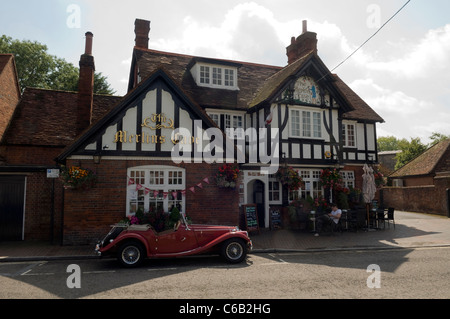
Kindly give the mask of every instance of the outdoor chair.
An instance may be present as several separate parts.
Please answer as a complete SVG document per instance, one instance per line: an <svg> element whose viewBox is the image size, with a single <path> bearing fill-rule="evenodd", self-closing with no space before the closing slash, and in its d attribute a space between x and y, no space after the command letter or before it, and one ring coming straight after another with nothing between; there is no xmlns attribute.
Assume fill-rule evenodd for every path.
<svg viewBox="0 0 450 319"><path fill-rule="evenodd" d="M333 234L338 232L342 234L343 230L344 230L344 226L342 217L341 217L338 223L332 222L323 224L323 233L326 233Z"/></svg>
<svg viewBox="0 0 450 319"><path fill-rule="evenodd" d="M385 219L388 223L389 229L390 227L390 222L392 221L394 228L395 230L395 226L394 213L395 209L393 207L389 207Z"/></svg>
<svg viewBox="0 0 450 319"><path fill-rule="evenodd" d="M345 227L344 222L345 224L345 219L344 214L347 214L343 212L340 219L339 220L337 224L333 222L332 223L332 229L331 229L333 233L336 232L344 233L343 232Z"/></svg>
<svg viewBox="0 0 450 319"><path fill-rule="evenodd" d="M345 220L347 224L347 229L351 230L350 229L355 231L356 232L358 231L359 225L358 211L356 210L348 210L346 214Z"/></svg>
<svg viewBox="0 0 450 319"><path fill-rule="evenodd" d="M383 229L385 229L385 226L387 218L387 213L385 209L379 208L376 213L378 215L376 216L378 228L380 228L380 224L383 223Z"/></svg>

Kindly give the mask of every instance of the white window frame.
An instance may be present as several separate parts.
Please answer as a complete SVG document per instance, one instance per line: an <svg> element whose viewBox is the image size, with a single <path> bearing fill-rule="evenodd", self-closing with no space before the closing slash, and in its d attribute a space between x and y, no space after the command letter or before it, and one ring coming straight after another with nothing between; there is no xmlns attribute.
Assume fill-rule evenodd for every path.
<svg viewBox="0 0 450 319"><path fill-rule="evenodd" d="M322 112L304 108L299 108L295 107L289 109L289 121L290 125L289 130L289 136L293 138L323 139L324 139L323 133L324 131L323 127L323 123ZM315 123L318 119L319 123Z"/></svg>
<svg viewBox="0 0 450 319"><path fill-rule="evenodd" d="M199 66L199 81L200 85L209 85L211 82L211 78L210 69L212 69L208 66L203 65Z"/></svg>
<svg viewBox="0 0 450 319"><path fill-rule="evenodd" d="M357 147L356 125L356 122L343 122L342 125L342 133L343 143L344 147L355 148ZM350 126L353 130L353 135L352 137L349 133L348 135Z"/></svg>
<svg viewBox="0 0 450 319"><path fill-rule="evenodd" d="M217 125L220 128L226 133L229 138L234 139L234 138L239 139L244 139L245 135L245 113L238 113L234 112L232 113L228 112L226 113L206 110L208 115ZM224 117L224 127L221 127L220 118L222 114ZM233 135L231 130L231 128L235 129ZM236 130L241 129L243 130Z"/></svg>
<svg viewBox="0 0 450 319"><path fill-rule="evenodd" d="M236 67L212 64L198 63L192 70L192 74L197 83L197 85L205 87L225 89L234 90L238 90L237 71L238 71Z"/></svg>
<svg viewBox="0 0 450 319"><path fill-rule="evenodd" d="M349 188L354 188L355 186L355 172L353 171L341 171L340 173L341 175L344 187Z"/></svg>
<svg viewBox="0 0 450 319"><path fill-rule="evenodd" d="M269 177L269 182L268 186L269 190L269 204L282 204L282 187L281 183L274 177L273 176ZM273 199L277 197L279 198L277 199Z"/></svg>
<svg viewBox="0 0 450 319"><path fill-rule="evenodd" d="M309 194L313 199L324 196L324 192L323 187L319 186L321 170L313 169L298 169L299 173L302 178L305 185L304 187L298 190L294 190L290 191L288 197L289 201L301 199L306 199Z"/></svg>
<svg viewBox="0 0 450 319"><path fill-rule="evenodd" d="M144 212L148 212L152 203L161 204L165 212L168 212L172 205L177 204L181 204L181 211L185 211L186 200L181 191L186 189L186 169L173 166L154 165L152 166L141 166L128 168L127 173L127 195L126 216L132 216L138 208L143 208ZM172 191L177 191L177 198L173 198ZM129 178L133 179L135 183L128 183ZM142 185L142 189L137 190L137 185ZM150 191L145 195L147 187ZM163 194L165 192L168 194L165 198ZM155 196L154 191L160 192Z"/></svg>

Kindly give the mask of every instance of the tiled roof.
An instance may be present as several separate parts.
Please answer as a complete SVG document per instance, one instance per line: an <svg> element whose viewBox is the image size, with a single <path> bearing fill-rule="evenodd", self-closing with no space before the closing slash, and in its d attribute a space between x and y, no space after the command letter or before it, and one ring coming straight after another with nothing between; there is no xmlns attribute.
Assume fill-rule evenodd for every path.
<svg viewBox="0 0 450 319"><path fill-rule="evenodd" d="M385 121L362 99L343 81L334 73L335 84L338 88L343 96L354 109L353 111L347 112L343 114L343 119L352 120L366 120L375 122L379 122L383 123Z"/></svg>
<svg viewBox="0 0 450 319"><path fill-rule="evenodd" d="M14 58L12 54L0 54L0 140L1 140L11 118L13 114L15 108L20 98L20 90L18 81L17 76Z"/></svg>
<svg viewBox="0 0 450 319"><path fill-rule="evenodd" d="M265 101L271 97L275 92L279 90L280 86L282 86L288 78L298 71L301 67L313 54L312 52L303 57L288 65L270 77L266 79L260 87L257 93L254 97L249 103L249 107L253 107Z"/></svg>
<svg viewBox="0 0 450 319"><path fill-rule="evenodd" d="M281 67L250 63L218 59L206 59L210 62L227 65L232 64L238 66L238 84L239 90L232 90L209 88L197 86L190 72L189 68L197 60L206 58L201 58L192 56L158 51L149 49L135 48L134 54L140 72L140 76L144 79L150 75L156 70L161 68L197 103L204 108L208 107L232 109L240 109L247 110L248 104L264 81L282 69Z"/></svg>
<svg viewBox="0 0 450 319"><path fill-rule="evenodd" d="M433 174L438 166L440 170L450 170L450 167L448 163L443 166L439 164L448 158L450 154L450 138L437 144L430 148L419 156L414 159L401 168L391 174L390 177L395 178L411 176L421 176L426 175Z"/></svg>
<svg viewBox="0 0 450 319"><path fill-rule="evenodd" d="M159 68L164 69L191 98L204 108L209 107L215 108L236 109L246 110L268 100L308 61L313 57L318 64L329 73L327 68L316 54L312 52L285 67L272 66L219 59L209 59L186 55L139 48L135 47L134 55L140 74L143 79ZM197 86L190 72L190 67L198 60L207 60L211 63L224 64L230 63L238 65L238 91L210 88ZM382 118L337 76L330 74L329 78L353 110L344 114L344 119L365 120L375 122L385 122Z"/></svg>
<svg viewBox="0 0 450 319"><path fill-rule="evenodd" d="M5 134L3 144L49 146L64 146L68 145L74 141L76 137L76 131L77 93L73 92L28 88L24 92L21 100L17 106L9 127ZM100 95L94 95L93 121L97 121L105 115L121 98L117 97Z"/></svg>

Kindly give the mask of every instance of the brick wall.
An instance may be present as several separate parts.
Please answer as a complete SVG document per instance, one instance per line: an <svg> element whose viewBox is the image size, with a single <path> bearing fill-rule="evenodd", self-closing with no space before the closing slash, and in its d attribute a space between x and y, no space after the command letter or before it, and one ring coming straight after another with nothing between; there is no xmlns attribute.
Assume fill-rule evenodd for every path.
<svg viewBox="0 0 450 319"><path fill-rule="evenodd" d="M4 158L9 165L34 165L55 166L54 159L61 153L64 148L62 147L54 147L34 146L12 145L7 146L3 145L0 148L0 156Z"/></svg>
<svg viewBox="0 0 450 319"><path fill-rule="evenodd" d="M430 185L409 187L387 187L383 188L383 202L385 207L393 207L398 210L434 214L445 216L448 214L447 209L446 189L450 188L450 176L440 176L434 179L434 185Z"/></svg>
<svg viewBox="0 0 450 319"><path fill-rule="evenodd" d="M172 161L138 161L134 160L124 161L113 161L103 160L97 165L93 164L92 160L80 161L74 161L68 160L67 165L80 165L85 168L89 168L97 172L98 180L97 184L91 189L83 191L79 190L66 190L64 198L64 244L91 244L108 231L110 225L118 222L126 216L127 168L146 165L165 165L182 167L186 169L186 187L191 187L201 182L205 177L209 177L210 184L202 183L203 188L195 187L195 194L187 189L186 196L186 214L192 218L193 223L208 224L239 225L239 198L237 190L224 190L217 187L212 179L218 169L219 165L201 164L186 164L174 165Z"/></svg>
<svg viewBox="0 0 450 319"><path fill-rule="evenodd" d="M58 180L54 180L55 185L54 190L54 195L52 195L52 188L53 180L46 177L46 172L42 173L33 173L27 175L26 194L26 205L25 216L24 239L27 240L42 240L49 241L54 240L58 243L60 236L61 213L62 205L62 183ZM51 231L51 223L52 213L53 215L53 235ZM52 210L52 198L54 198L54 210Z"/></svg>

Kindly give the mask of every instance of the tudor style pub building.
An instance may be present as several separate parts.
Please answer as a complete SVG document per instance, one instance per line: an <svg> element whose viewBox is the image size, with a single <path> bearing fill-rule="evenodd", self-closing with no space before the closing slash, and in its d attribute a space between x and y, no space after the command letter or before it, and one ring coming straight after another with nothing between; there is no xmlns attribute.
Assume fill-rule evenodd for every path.
<svg viewBox="0 0 450 319"><path fill-rule="evenodd" d="M336 75L331 73L318 56L316 34L307 30L305 22L301 36L292 38L287 50L288 65L282 67L157 51L149 48L150 21L136 19L135 24L135 40L127 94L123 97L104 96L93 94L94 58L92 54L93 33L86 33L86 49L80 60L79 92L71 92L26 88L22 94L18 85L13 55L0 55L0 112L3 116L0 121L0 223L0 240L50 240L67 244L88 244L93 242L113 224L141 210L147 212L156 209L167 211L176 206L196 223L242 225L242 205L256 204L260 228L269 228L269 210L286 205L292 199L323 196L323 190L319 183L321 169L338 168L347 186L362 188L363 164L377 161L376 124L383 122L382 118ZM263 172L271 163L263 159L261 149L277 158L279 165L292 167L299 172L304 182L304 187L295 191L287 189L272 175ZM64 187L60 179L52 175L62 167L77 167L95 172L96 182L90 188L74 189ZM215 177L225 162L232 162L239 166L239 177L234 187L219 187ZM252 136L246 132L256 132L258 143L251 143ZM182 146L182 152L174 155L174 146ZM221 132L222 136L208 134L209 129ZM264 140L260 129L268 129ZM278 131L276 144L271 142Z"/></svg>

